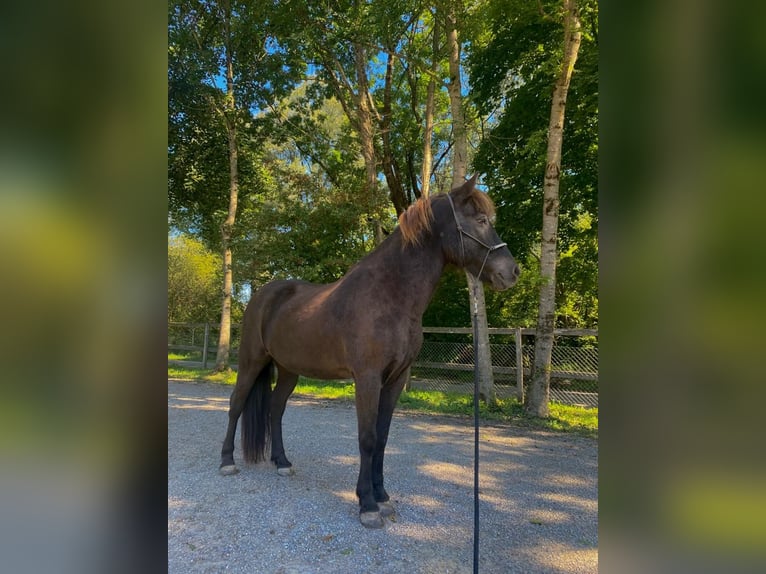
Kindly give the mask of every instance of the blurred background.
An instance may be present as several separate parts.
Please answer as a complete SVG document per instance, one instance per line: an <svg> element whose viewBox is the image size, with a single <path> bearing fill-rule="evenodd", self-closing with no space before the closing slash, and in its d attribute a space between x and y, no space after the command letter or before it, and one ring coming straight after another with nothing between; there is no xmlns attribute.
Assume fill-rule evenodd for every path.
<svg viewBox="0 0 766 574"><path fill-rule="evenodd" d="M164 337L166 234L166 6L149 2L44 2L38 4L5 3L0 11L0 57L4 71L0 99L0 359L0 555L8 572L84 572L165 570L165 388L156 374Z"/></svg>
<svg viewBox="0 0 766 574"><path fill-rule="evenodd" d="M766 274L763 230L765 137L766 41L756 28L766 15L763 2L679 2L601 3L602 24L600 134L600 209L602 214L600 265L602 379L611 383L601 397L602 426L600 453L600 567L609 572L688 572L749 570L766 559L766 481L762 423L765 394L762 355L766 307L762 304Z"/></svg>

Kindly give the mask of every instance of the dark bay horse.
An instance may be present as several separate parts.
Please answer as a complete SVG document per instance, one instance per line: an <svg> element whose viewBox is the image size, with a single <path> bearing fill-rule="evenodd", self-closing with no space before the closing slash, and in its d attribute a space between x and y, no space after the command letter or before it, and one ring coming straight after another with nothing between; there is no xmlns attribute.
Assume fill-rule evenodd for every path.
<svg viewBox="0 0 766 574"><path fill-rule="evenodd" d="M229 422L222 450L220 473L227 475L237 473L233 455L237 421L242 414L242 442L245 461L257 462L264 459L270 435L271 458L281 475L292 474L292 465L285 455L282 436L282 418L288 398L295 388L299 375L320 379L354 379L360 464L356 493L359 499L361 524L375 529L383 526L383 517L395 512L383 484L383 460L393 411L423 341L421 319L447 263L463 268L500 291L515 284L520 271L506 244L501 242L491 223L495 208L488 196L475 189L475 177L450 192L419 200L400 216L399 225L383 243L352 267L345 276L331 284L322 285L294 280L274 281L260 288L249 303L244 316L236 384L230 399ZM277 367L277 383L272 391L273 367Z"/></svg>

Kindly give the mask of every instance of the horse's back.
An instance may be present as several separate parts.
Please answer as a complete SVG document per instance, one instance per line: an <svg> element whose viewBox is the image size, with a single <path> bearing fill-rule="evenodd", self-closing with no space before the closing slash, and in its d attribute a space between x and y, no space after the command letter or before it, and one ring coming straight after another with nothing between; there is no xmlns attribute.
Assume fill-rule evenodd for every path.
<svg viewBox="0 0 766 574"><path fill-rule="evenodd" d="M303 375L327 379L350 377L342 334L342 323L333 307L332 293L337 284L318 284L297 280L277 280L261 287L251 300L246 311L245 330L257 333L262 346L274 360L288 370Z"/></svg>
<svg viewBox="0 0 766 574"><path fill-rule="evenodd" d="M245 312L244 323L245 329L249 330L256 329L265 341L269 333L277 323L284 323L289 320L290 313L294 314L305 303L295 298L304 299L321 289L322 285L300 280L277 280L268 283L258 289L248 304Z"/></svg>
<svg viewBox="0 0 766 574"><path fill-rule="evenodd" d="M278 310L283 303L289 300L299 292L312 289L310 287L321 287L321 285L314 284L303 280L276 280L270 282L259 288L249 303L248 307L252 306L254 311L262 310L267 308L273 311Z"/></svg>
<svg viewBox="0 0 766 574"><path fill-rule="evenodd" d="M389 293L375 289L367 270L360 269L332 284L318 284L296 280L281 280L268 283L259 290L251 301L246 312L245 330L256 331L268 354L287 369L302 375L325 379L348 378L363 370L388 371L398 366L410 363L419 349L423 337L419 322L412 322L392 308Z"/></svg>

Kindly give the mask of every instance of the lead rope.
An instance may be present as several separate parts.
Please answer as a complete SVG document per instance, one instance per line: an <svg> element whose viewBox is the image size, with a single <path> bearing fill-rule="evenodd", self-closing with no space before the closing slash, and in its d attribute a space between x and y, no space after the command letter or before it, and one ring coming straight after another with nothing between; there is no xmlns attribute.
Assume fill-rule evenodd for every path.
<svg viewBox="0 0 766 574"><path fill-rule="evenodd" d="M478 574L479 554L479 389L478 385L479 375L479 368L477 359L478 335L478 307L476 295L478 280L474 284L474 319L473 323L474 327L473 340L474 366L474 479L474 529L473 552L473 573Z"/></svg>
<svg viewBox="0 0 766 574"><path fill-rule="evenodd" d="M487 249L482 265L473 286L473 299L474 303L473 316L473 343L474 365L474 497L474 528L473 551L473 573L478 574L479 554L479 389L478 385L479 375L479 367L477 359L478 353L478 312L477 291L480 277L491 252L507 245L506 243L500 243L493 246L489 246L478 238L464 230L457 216L453 201L448 192L447 197L453 212L460 240L461 252L461 261L465 264L465 253L463 235L468 236Z"/></svg>

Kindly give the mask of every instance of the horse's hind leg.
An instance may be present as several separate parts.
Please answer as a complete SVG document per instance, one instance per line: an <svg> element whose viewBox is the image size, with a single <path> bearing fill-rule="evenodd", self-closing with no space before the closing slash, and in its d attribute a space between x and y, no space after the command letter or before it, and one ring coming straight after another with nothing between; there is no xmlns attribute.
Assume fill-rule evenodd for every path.
<svg viewBox="0 0 766 574"><path fill-rule="evenodd" d="M234 459L234 441L238 420L244 408L247 399L260 373L270 362L270 357L264 353L255 360L240 363L238 371L236 384L230 398L230 404L228 416L228 426L221 453L221 464L218 472L224 475L230 475L238 472Z"/></svg>
<svg viewBox="0 0 766 574"><path fill-rule="evenodd" d="M298 380L298 375L287 370L277 363L278 374L276 387L272 393L271 402L271 436L272 440L271 451L271 460L276 464L279 475L286 476L294 474L292 465L285 455L282 432L282 420L286 405L287 400L294 390Z"/></svg>

